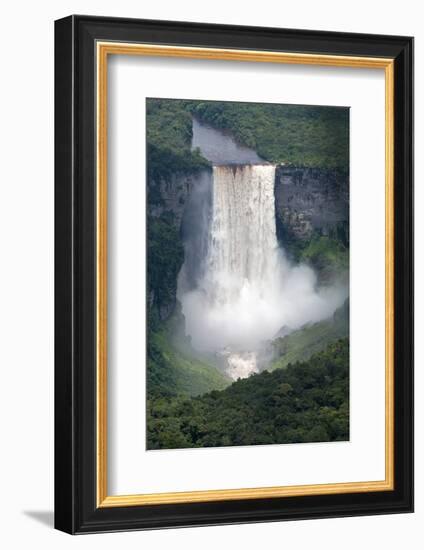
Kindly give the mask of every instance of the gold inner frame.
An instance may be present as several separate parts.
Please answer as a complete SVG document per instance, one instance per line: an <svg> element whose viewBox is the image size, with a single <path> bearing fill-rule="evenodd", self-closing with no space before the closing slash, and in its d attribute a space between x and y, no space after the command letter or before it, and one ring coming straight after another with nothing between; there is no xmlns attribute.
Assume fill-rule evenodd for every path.
<svg viewBox="0 0 424 550"><path fill-rule="evenodd" d="M97 358L97 507L108 507L199 502L314 495L385 491L394 490L394 182L394 59L327 55L173 46L98 41L96 45L97 63L97 225L97 338L96 342ZM385 472L385 480L356 482L214 490L108 496L107 487L107 63L109 55L130 55L257 62L380 69L385 71L385 263Z"/></svg>

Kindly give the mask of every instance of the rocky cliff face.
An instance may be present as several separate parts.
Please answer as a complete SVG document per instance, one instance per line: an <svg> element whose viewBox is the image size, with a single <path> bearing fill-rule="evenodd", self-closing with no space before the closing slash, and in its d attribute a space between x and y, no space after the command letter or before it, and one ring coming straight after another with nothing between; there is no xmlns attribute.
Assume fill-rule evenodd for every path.
<svg viewBox="0 0 424 550"><path fill-rule="evenodd" d="M210 177L210 170L202 170L201 172L188 174L177 174L173 175L168 179L162 179L159 181L149 181L149 195L148 199L149 207L149 215L155 218L159 218L164 215L171 214L176 228L180 231L181 225L187 202L194 188L200 185L203 180Z"/></svg>
<svg viewBox="0 0 424 550"><path fill-rule="evenodd" d="M296 241L307 241L315 234L333 237L347 245L349 241L349 178L348 174L333 170L302 168L280 166L276 169L275 192L275 201L277 230L280 241L284 245Z"/></svg>
<svg viewBox="0 0 424 550"><path fill-rule="evenodd" d="M202 217L204 208L203 203L207 205L208 201L201 199L209 192L211 179L211 170L205 169L192 174L177 173L168 178L163 178L157 181L149 179L148 186L148 237L149 241L148 259L155 268L149 271L149 283L148 304L151 311L156 311L160 321L168 320L176 310L176 300L177 278L185 257L187 263L187 251L184 252L184 242L190 240L190 255L196 255L202 245L201 238L202 232L199 226L203 221Z"/></svg>
<svg viewBox="0 0 424 550"><path fill-rule="evenodd" d="M156 281L156 291L149 289L149 307L155 307L161 321L168 319L176 309L176 279L185 257L187 266L196 265L203 246L204 231L202 229L208 214L207 209L210 199L208 195L211 189L211 170L206 169L196 173L172 175L169 179L149 182L148 198L150 223L164 224L165 230L161 234L162 242L158 242L157 249L161 270ZM277 234L280 242L286 251L290 252L298 246L303 246L315 236L327 236L347 246L349 241L349 186L348 175L335 170L300 168L277 166L275 176L275 203ZM164 236L168 237L167 246L163 246ZM191 244L183 251L183 242ZM186 270L186 276L191 277L191 270ZM165 227L172 226L171 234Z"/></svg>

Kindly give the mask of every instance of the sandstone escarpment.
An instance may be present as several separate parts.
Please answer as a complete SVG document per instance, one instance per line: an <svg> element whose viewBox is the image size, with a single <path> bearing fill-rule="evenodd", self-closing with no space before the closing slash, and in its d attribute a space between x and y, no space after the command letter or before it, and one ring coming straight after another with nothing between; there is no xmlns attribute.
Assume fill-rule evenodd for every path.
<svg viewBox="0 0 424 550"><path fill-rule="evenodd" d="M349 241L349 174L333 169L307 168L301 168L278 166L276 170L275 191L275 200L277 231L282 244L287 244L294 241L307 241L315 234L332 237L347 245Z"/></svg>

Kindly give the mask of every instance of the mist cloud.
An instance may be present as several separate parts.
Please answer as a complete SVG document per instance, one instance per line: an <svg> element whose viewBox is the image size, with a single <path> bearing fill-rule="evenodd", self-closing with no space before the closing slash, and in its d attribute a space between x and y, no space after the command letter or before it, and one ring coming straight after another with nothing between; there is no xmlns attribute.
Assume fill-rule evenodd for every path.
<svg viewBox="0 0 424 550"><path fill-rule="evenodd" d="M190 336L194 347L200 350L213 351L228 349L244 352L258 349L264 341L272 339L280 329L294 330L307 323L312 323L329 317L344 301L348 292L347 287L341 284L319 289L314 271L308 266L291 264L280 247L276 238L274 193L275 165L242 165L238 166L213 166L213 177L202 181L197 194L193 195L190 222L192 237L188 234L186 241L186 260L179 277L178 297L181 303L186 325L186 334Z"/></svg>

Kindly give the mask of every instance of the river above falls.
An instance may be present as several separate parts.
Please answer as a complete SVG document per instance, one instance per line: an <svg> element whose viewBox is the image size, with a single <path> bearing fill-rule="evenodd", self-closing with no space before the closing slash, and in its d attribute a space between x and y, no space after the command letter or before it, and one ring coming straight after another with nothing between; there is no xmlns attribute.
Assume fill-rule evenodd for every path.
<svg viewBox="0 0 424 550"><path fill-rule="evenodd" d="M263 164L266 162L259 157L255 151L236 142L229 133L218 130L193 118L193 122L192 131L193 131L192 144L193 149L199 148L203 156L213 164L217 165L238 164Z"/></svg>

